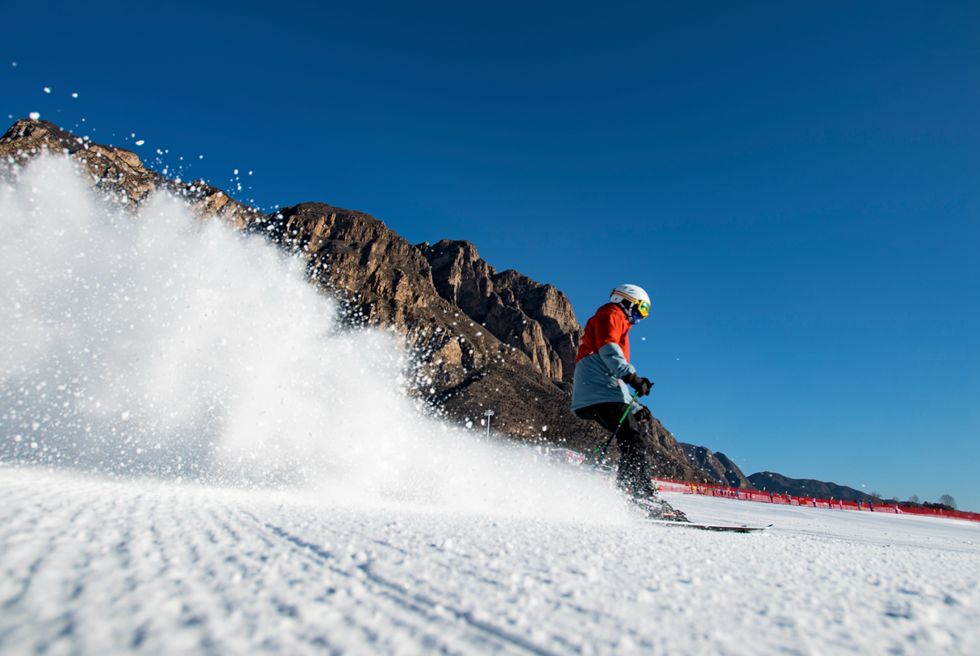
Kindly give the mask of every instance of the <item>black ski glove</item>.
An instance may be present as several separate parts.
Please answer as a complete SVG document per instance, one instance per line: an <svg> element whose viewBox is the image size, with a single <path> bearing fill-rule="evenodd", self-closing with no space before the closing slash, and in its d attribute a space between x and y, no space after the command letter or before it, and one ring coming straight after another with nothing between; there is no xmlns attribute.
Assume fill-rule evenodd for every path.
<svg viewBox="0 0 980 656"><path fill-rule="evenodd" d="M633 414L637 422L641 424L647 424L651 422L653 418L650 410L646 407L641 405L638 410Z"/></svg>
<svg viewBox="0 0 980 656"><path fill-rule="evenodd" d="M636 391L637 391L639 396L644 396L649 394L654 384L649 379L638 377L634 372L623 377L622 380L625 382Z"/></svg>

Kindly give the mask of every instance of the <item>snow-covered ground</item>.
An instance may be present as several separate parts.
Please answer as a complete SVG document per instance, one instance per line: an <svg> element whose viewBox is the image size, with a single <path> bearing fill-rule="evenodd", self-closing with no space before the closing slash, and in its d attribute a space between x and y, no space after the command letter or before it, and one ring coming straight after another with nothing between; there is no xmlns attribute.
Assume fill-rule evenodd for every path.
<svg viewBox="0 0 980 656"><path fill-rule="evenodd" d="M640 519L597 523L375 508L355 509L325 505L309 494L247 492L155 482L117 482L21 468L0 469L0 651L4 653L259 653L667 653L676 654L839 653L980 654L980 526L960 521L786 507L670 494L668 498L696 519L776 524L766 534L716 534L645 524Z"/></svg>

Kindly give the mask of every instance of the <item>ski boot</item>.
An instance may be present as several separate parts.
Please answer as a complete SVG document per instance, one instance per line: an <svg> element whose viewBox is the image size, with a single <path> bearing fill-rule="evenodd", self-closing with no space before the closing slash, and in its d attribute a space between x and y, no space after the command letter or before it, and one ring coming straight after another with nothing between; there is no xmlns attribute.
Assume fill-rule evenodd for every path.
<svg viewBox="0 0 980 656"><path fill-rule="evenodd" d="M658 497L656 489L651 486L644 489L638 494L628 487L620 487L629 500L646 514L647 518L667 521L686 522L690 521L683 512L674 508L666 501Z"/></svg>
<svg viewBox="0 0 980 656"><path fill-rule="evenodd" d="M656 502L661 506L659 519L677 522L688 522L690 521L684 512L674 508L667 501L657 498Z"/></svg>

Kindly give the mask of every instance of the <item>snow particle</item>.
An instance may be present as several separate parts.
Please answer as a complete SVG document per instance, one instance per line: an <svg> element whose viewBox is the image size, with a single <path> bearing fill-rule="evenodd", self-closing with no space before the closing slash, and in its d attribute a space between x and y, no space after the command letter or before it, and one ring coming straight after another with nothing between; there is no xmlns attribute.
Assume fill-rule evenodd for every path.
<svg viewBox="0 0 980 656"><path fill-rule="evenodd" d="M35 121L40 119L40 113L35 111L29 113L29 117L31 120L35 120Z"/></svg>
<svg viewBox="0 0 980 656"><path fill-rule="evenodd" d="M73 92L72 91L71 96L73 99L77 99L79 96L80 95L76 92Z"/></svg>
<svg viewBox="0 0 980 656"><path fill-rule="evenodd" d="M136 146L140 146L144 145L145 141L146 140L137 140L135 143Z"/></svg>
<svg viewBox="0 0 980 656"><path fill-rule="evenodd" d="M51 92L51 88L49 87L44 87L43 90L45 94L50 94Z"/></svg>

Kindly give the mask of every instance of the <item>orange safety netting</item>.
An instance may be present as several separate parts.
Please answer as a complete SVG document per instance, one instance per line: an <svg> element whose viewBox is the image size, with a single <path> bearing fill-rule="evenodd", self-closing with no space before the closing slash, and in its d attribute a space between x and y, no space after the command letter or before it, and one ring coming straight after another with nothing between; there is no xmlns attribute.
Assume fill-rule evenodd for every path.
<svg viewBox="0 0 980 656"><path fill-rule="evenodd" d="M740 500L840 510L879 512L944 517L980 522L980 513L913 506L894 502L859 502L798 496L737 488L718 485L693 483L689 482L655 478L654 481L659 489L666 491L709 496L723 497Z"/></svg>

